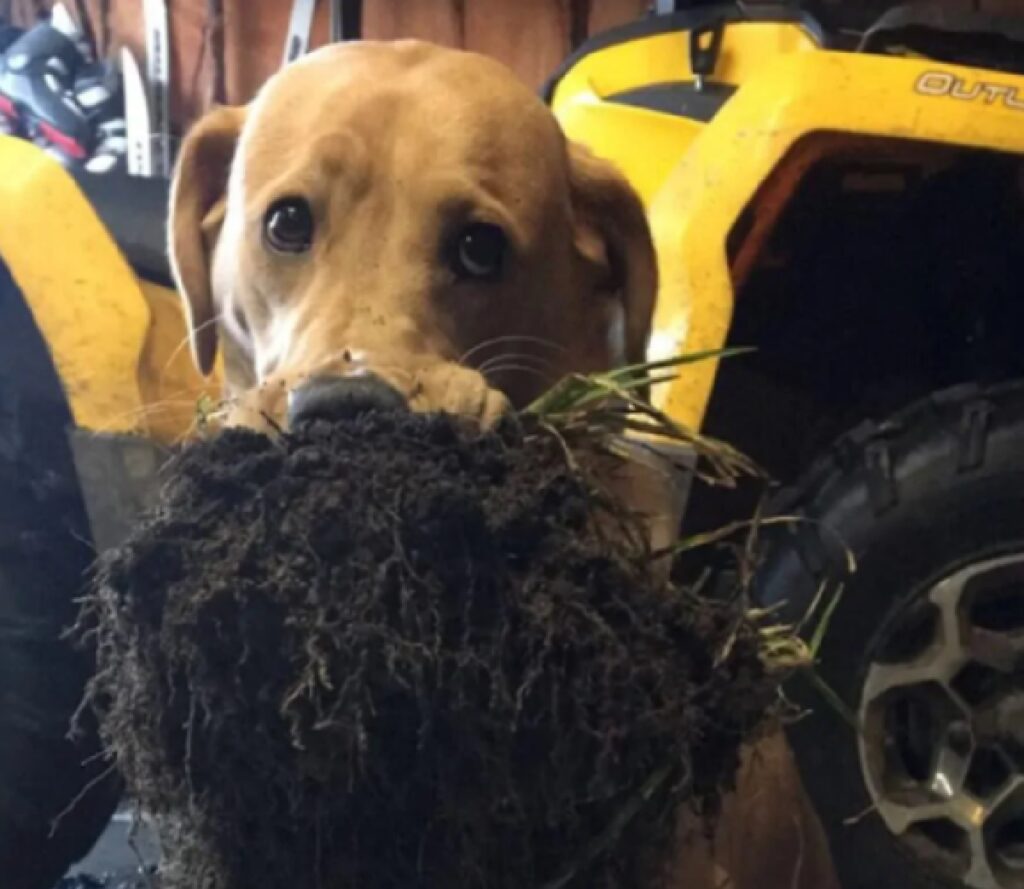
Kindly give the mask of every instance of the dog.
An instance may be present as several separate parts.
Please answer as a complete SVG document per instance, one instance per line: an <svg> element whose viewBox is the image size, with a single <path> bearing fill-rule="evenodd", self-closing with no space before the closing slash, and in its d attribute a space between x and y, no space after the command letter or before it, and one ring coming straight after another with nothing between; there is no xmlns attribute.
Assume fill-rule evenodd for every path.
<svg viewBox="0 0 1024 889"><path fill-rule="evenodd" d="M522 406L569 371L588 372L643 358L656 290L655 259L642 209L622 177L583 150L568 146L545 106L495 61L411 41L334 46L312 54L272 78L248 109L222 108L202 119L184 142L172 190L170 227L172 265L186 305L196 364L209 373L219 339L234 423L287 422L289 413L330 412L327 401L403 401L415 410L443 410L489 425L511 405Z"/></svg>
<svg viewBox="0 0 1024 889"><path fill-rule="evenodd" d="M657 288L656 258L643 206L615 168L567 141L547 107L503 66L482 56L411 41L343 44L314 52L271 78L248 108L217 108L198 122L183 142L172 186L169 231L171 264L187 317L194 360L205 375L221 355L229 424L278 429L310 417L341 420L381 406L445 412L488 427L510 408L523 407L569 372L589 373L644 360ZM697 830L681 840L678 884L693 889L720 889L724 877L737 889L830 889L836 885L822 831L807 801L781 734L750 752L713 846Z"/></svg>

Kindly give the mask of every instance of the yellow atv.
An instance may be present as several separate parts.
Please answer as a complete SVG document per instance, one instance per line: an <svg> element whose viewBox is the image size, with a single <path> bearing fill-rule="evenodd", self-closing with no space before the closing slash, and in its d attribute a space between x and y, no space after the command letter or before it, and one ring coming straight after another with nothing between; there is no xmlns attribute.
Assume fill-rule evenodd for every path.
<svg viewBox="0 0 1024 889"><path fill-rule="evenodd" d="M806 780L825 817L847 888L1024 887L1024 681L1019 668L1024 628L1024 351L1016 345L1024 320L1018 276L1024 266L1024 29L1017 23L923 7L893 10L853 44L837 42L808 15L787 7L727 3L681 10L659 0L659 13L584 44L551 81L545 94L569 134L620 165L649 205L663 276L651 358L736 344L757 346L754 355L689 366L657 396L674 417L742 446L785 483L771 508L808 521L774 527L758 588L764 602L798 618L826 581L846 581L819 664L821 676L846 704L832 709L813 698L814 714L792 730ZM148 500L166 447L189 436L216 386L194 374L164 252L165 182L70 174L29 143L0 137L0 884L6 889L46 889L92 843L116 803L117 789L86 725L75 740L64 737L89 666L59 637L95 551L118 543ZM686 515L691 529L729 518L715 498L695 488ZM851 553L860 570L846 577Z"/></svg>
<svg viewBox="0 0 1024 889"><path fill-rule="evenodd" d="M582 47L548 86L548 96L567 133L621 166L648 204L663 275L651 358L730 345L756 346L754 356L689 366L659 396L673 415L750 453L786 485L770 506L803 521L773 528L757 588L763 602L798 621L826 582L845 583L818 663L820 676L844 704L832 707L811 696L814 713L791 730L804 777L828 827L839 869L848 888L1024 887L1024 248L1024 21L950 11L948 3L892 9L850 46L829 37L811 17L793 10L735 3L658 15L598 37ZM695 489L687 508L691 528L729 518L715 498Z"/></svg>

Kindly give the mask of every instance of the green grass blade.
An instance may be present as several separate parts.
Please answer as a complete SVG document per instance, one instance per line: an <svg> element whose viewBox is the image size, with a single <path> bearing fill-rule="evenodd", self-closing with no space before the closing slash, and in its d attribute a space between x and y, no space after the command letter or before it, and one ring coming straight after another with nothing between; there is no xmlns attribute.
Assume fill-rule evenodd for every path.
<svg viewBox="0 0 1024 889"><path fill-rule="evenodd" d="M809 644L812 653L816 659L821 648L835 612L842 598L844 590L843 584L839 584L832 598L828 602L822 615L816 625Z"/></svg>
<svg viewBox="0 0 1024 889"><path fill-rule="evenodd" d="M857 715L842 699L820 675L817 670L812 668L807 670L806 674L810 682L825 701L854 731L860 734L862 729Z"/></svg>
<svg viewBox="0 0 1024 889"><path fill-rule="evenodd" d="M675 368L712 359L728 358L756 351L755 347L739 346L691 352L653 361L618 367L608 373L609 376L617 377L637 373L646 373L667 368Z"/></svg>

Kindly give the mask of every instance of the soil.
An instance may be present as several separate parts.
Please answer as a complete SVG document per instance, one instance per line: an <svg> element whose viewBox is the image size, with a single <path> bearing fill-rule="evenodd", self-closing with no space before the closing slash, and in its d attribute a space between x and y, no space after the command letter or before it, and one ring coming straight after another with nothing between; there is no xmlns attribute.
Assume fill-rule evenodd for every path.
<svg viewBox="0 0 1024 889"><path fill-rule="evenodd" d="M162 823L162 889L650 889L659 886L672 854L681 804L710 814L736 771L738 748L776 699L776 682L762 667L757 632L739 598L709 600L658 579L638 521L594 485L586 446L568 462L564 441L538 427L511 421L492 434L469 433L442 416L374 414L336 426L314 424L274 440L235 430L187 449L171 466L161 508L104 564L82 620L97 645L99 670L89 697L133 797Z"/></svg>

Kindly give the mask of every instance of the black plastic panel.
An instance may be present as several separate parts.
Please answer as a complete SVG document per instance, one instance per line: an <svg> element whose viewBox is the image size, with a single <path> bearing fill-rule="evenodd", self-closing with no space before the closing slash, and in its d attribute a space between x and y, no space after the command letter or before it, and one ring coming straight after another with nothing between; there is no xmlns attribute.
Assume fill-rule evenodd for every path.
<svg viewBox="0 0 1024 889"><path fill-rule="evenodd" d="M688 118L704 122L710 121L726 102L735 92L735 86L708 82L702 90L697 90L692 82L674 82L654 84L606 96L605 101Z"/></svg>
<svg viewBox="0 0 1024 889"><path fill-rule="evenodd" d="M170 182L166 179L133 177L118 171L96 176L85 172L74 172L77 182L129 262L141 277L164 286L173 286L167 253L166 220L168 210Z"/></svg>

